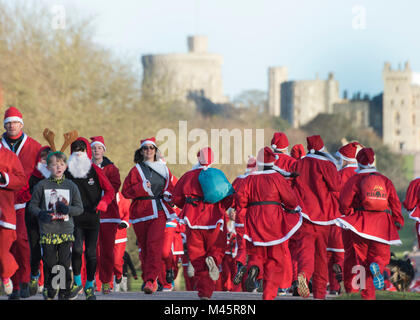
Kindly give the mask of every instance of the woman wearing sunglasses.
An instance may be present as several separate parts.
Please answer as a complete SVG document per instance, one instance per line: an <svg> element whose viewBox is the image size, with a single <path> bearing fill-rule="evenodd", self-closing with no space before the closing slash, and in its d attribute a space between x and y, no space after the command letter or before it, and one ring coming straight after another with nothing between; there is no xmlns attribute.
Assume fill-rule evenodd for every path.
<svg viewBox="0 0 420 320"><path fill-rule="evenodd" d="M166 221L176 218L176 214L170 204L171 200L171 193L173 188L172 181L172 175L165 163L160 158L160 154L155 142L155 137L152 138L141 140L140 148L136 150L134 157L135 166L130 171L123 184L122 193L125 198L132 199L132 204L130 208L130 222L133 226L138 241L138 245L141 250L142 277L145 284L143 289L145 293L150 294L154 293L158 288L157 278L163 267L162 251Z"/></svg>

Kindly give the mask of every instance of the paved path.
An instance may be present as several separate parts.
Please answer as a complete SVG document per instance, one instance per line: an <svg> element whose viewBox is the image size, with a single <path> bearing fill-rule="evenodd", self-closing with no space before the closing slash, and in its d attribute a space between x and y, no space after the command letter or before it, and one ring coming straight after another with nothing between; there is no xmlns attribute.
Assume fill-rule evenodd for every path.
<svg viewBox="0 0 420 320"><path fill-rule="evenodd" d="M173 291L171 292L158 292L152 295L148 295L141 292L120 292L104 295L100 292L96 293L97 300L169 300L176 301L195 300L199 300L196 291ZM214 292L211 300L262 300L262 293L234 292L227 292L218 291ZM304 299L300 297L295 297L290 294L276 297L276 300L312 300L312 298ZM24 300L43 300L42 294L38 294L27 299L21 299ZM85 300L84 294L80 294L77 300ZM4 296L0 296L0 300L6 300L8 297ZM327 295L327 299L330 299L336 296Z"/></svg>

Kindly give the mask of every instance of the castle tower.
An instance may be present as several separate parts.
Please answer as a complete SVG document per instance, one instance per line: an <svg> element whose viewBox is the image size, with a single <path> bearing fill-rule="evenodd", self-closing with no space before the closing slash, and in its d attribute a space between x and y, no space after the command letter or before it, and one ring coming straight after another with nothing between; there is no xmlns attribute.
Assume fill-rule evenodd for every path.
<svg viewBox="0 0 420 320"><path fill-rule="evenodd" d="M268 71L269 83L269 89L268 104L269 114L275 116L281 116L281 84L287 81L288 76L288 72L287 67L270 67Z"/></svg>
<svg viewBox="0 0 420 320"><path fill-rule="evenodd" d="M155 54L142 56L143 73L142 94L148 94L169 100L175 100L186 102L191 94L196 94L201 95L209 99L215 103L224 103L229 100L223 93L222 70L223 59L221 55L208 52L208 40L206 36L199 35L187 37L188 53Z"/></svg>
<svg viewBox="0 0 420 320"><path fill-rule="evenodd" d="M420 119L419 108L420 102L418 98L420 91L420 83L417 79L418 75L411 70L409 62L405 63L404 68L393 70L390 63L386 61L383 71L384 90L383 97L383 142L389 146L393 151L409 153L420 150Z"/></svg>
<svg viewBox="0 0 420 320"><path fill-rule="evenodd" d="M339 101L340 101L339 92L339 82L334 79L334 75L331 71L328 75L328 78L326 82L326 98L325 96L326 102L326 113L332 114L334 110L333 105Z"/></svg>

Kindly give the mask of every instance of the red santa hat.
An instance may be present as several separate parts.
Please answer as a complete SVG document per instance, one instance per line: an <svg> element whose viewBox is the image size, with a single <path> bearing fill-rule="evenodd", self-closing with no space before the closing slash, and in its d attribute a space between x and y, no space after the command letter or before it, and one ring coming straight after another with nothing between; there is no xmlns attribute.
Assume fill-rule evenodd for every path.
<svg viewBox="0 0 420 320"><path fill-rule="evenodd" d="M251 172L256 170L257 162L255 157L251 155L249 157L248 155L248 160L247 165L246 172Z"/></svg>
<svg viewBox="0 0 420 320"><path fill-rule="evenodd" d="M272 149L268 147L265 147L259 150L257 157L257 162L256 160L257 165L262 166L273 166L276 160L279 158L278 155L274 154L273 150Z"/></svg>
<svg viewBox="0 0 420 320"><path fill-rule="evenodd" d="M282 132L275 132L271 141L271 147L275 150L280 150L285 149L289 146L289 142L287 136Z"/></svg>
<svg viewBox="0 0 420 320"><path fill-rule="evenodd" d="M4 125L7 123L16 121L19 122L23 125L23 118L21 112L16 108L12 106L5 111L4 118Z"/></svg>
<svg viewBox="0 0 420 320"><path fill-rule="evenodd" d="M359 165L364 168L373 167L374 167L375 155L375 154L372 148L362 148L357 154L356 158Z"/></svg>
<svg viewBox="0 0 420 320"><path fill-rule="evenodd" d="M99 145L103 147L106 152L106 148L104 140L105 139L101 136L95 136L90 138L92 142L91 143L91 147L93 147L95 145Z"/></svg>
<svg viewBox="0 0 420 320"><path fill-rule="evenodd" d="M290 155L297 160L302 158L302 157L306 155L306 153L303 145L301 144L297 144L292 147Z"/></svg>
<svg viewBox="0 0 420 320"><path fill-rule="evenodd" d="M157 149L156 141L155 137L150 137L152 138L149 138L141 140L140 147L141 149L144 145L149 144L150 144L156 147Z"/></svg>
<svg viewBox="0 0 420 320"><path fill-rule="evenodd" d="M356 161L356 157L357 149L358 146L361 146L360 143L356 142L352 142L343 146L337 151L336 155L344 160L349 161Z"/></svg>
<svg viewBox="0 0 420 320"><path fill-rule="evenodd" d="M315 135L307 137L307 148L310 153L314 153L316 151L323 151L324 149L324 143L320 135Z"/></svg>
<svg viewBox="0 0 420 320"><path fill-rule="evenodd" d="M214 153L210 147L206 147L201 149L200 149L198 153L197 152L197 157L200 164L200 165L204 165L206 166L211 165L214 161Z"/></svg>

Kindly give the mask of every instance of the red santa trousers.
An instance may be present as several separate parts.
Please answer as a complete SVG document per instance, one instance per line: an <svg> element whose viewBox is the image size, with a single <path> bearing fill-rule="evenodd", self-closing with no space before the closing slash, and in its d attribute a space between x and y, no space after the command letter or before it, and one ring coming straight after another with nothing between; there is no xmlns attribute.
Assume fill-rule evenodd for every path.
<svg viewBox="0 0 420 320"><path fill-rule="evenodd" d="M157 218L144 221L133 224L134 231L136 235L138 243L138 247L141 248L141 253L139 254L142 265L142 277L143 281L151 280L156 281L157 278L162 269L163 260L162 259L162 250L164 238L164 233L167 219L164 210L159 210Z"/></svg>
<svg viewBox="0 0 420 320"><path fill-rule="evenodd" d="M158 279L161 284L165 290L166 288L172 287L172 283L168 283L166 280L166 267L165 263L163 263L161 272L159 274ZM176 279L178 275L178 260L179 256L177 255L172 255L172 260L171 267L174 273L174 279Z"/></svg>
<svg viewBox="0 0 420 320"><path fill-rule="evenodd" d="M0 277L3 279L10 278L14 275L18 268L18 264L15 259L10 250L17 237L16 231L12 229L8 229L0 226Z"/></svg>
<svg viewBox="0 0 420 320"><path fill-rule="evenodd" d="M235 230L237 234L236 237L237 244L238 246L238 250L235 260L245 265L247 264L247 260L246 243L247 242L243 237L244 234L243 227L236 227Z"/></svg>
<svg viewBox="0 0 420 320"><path fill-rule="evenodd" d="M124 254L126 247L126 241L118 243L115 243L114 248L114 274L117 280L122 278L124 261L123 256L124 258Z"/></svg>
<svg viewBox="0 0 420 320"><path fill-rule="evenodd" d="M333 266L334 264L338 264L343 270L344 262L344 252L338 252L330 250L327 250L328 269L329 289L331 291L336 291L338 292L340 288L340 284L336 278L336 275L333 270Z"/></svg>
<svg viewBox="0 0 420 320"><path fill-rule="evenodd" d="M215 289L215 282L210 278L207 264L205 263L205 259L209 256L213 257L217 265L221 265L222 260L225 252L226 244L226 232L221 230L218 225L215 229L192 229L188 227L186 231L187 239L187 249L190 260L195 270L196 288L199 297L204 297L211 298L212 294Z"/></svg>
<svg viewBox="0 0 420 320"><path fill-rule="evenodd" d="M114 271L114 252L115 240L118 224L116 223L100 223L99 240L99 257L98 261L99 269L99 278L102 283L111 283Z"/></svg>
<svg viewBox="0 0 420 320"><path fill-rule="evenodd" d="M358 289L354 288L352 284L355 274L352 273L353 262L352 260L354 256L354 249L352 243L352 236L353 232L348 229L342 229L342 236L345 253L343 263L343 276L344 286L347 293L353 293L358 292Z"/></svg>
<svg viewBox="0 0 420 320"><path fill-rule="evenodd" d="M196 289L196 278L195 276L191 277L188 276L188 270L189 260L187 255L185 253L181 258L182 260L183 274L185 285L185 290L188 291L195 291Z"/></svg>
<svg viewBox="0 0 420 320"><path fill-rule="evenodd" d="M232 259L232 255L226 253L222 261L221 283L223 292L224 291L241 292L242 290L242 285L240 284L237 285L233 284L233 279L236 273L237 269L237 261L236 257Z"/></svg>
<svg viewBox="0 0 420 320"><path fill-rule="evenodd" d="M298 266L296 250L297 250L298 244L294 239L293 237L289 239L288 243L292 261L292 268L293 272L292 281L297 281L298 270Z"/></svg>
<svg viewBox="0 0 420 320"><path fill-rule="evenodd" d="M320 225L312 223L304 219L304 220L301 226L293 236L293 239L299 244L296 248L296 253L298 264L298 273L304 272L308 282L312 276L312 289L314 298L319 299L324 299L326 294L326 288L328 281L327 247L330 230L330 225Z"/></svg>
<svg viewBox="0 0 420 320"><path fill-rule="evenodd" d="M173 268L173 261L172 246L174 239L175 232L176 228L174 227L166 227L164 233L164 238L162 250L162 259L163 259L166 270Z"/></svg>
<svg viewBox="0 0 420 320"><path fill-rule="evenodd" d="M250 253L249 250L250 250L254 247L251 242L247 241L246 242L247 254L248 258L247 267L247 273L245 274L243 284L252 265L253 266L257 266L259 269L259 273L256 279L259 280L263 279L264 271L264 262L261 256Z"/></svg>
<svg viewBox="0 0 420 320"><path fill-rule="evenodd" d="M291 257L288 245L288 240L277 245L271 246L254 246L251 242L247 242L247 250L249 257L253 257L253 261L260 261L260 265L262 265L263 275L263 300L272 300L277 296L279 288L288 288L291 284L293 275Z"/></svg>
<svg viewBox="0 0 420 320"><path fill-rule="evenodd" d="M359 266L364 267L365 279L365 289L361 289L361 295L363 299L372 300L376 298L375 291L376 290L373 283L373 278L369 267L371 263L376 262L380 269L381 274L390 260L390 245L367 239L360 236L352 232L351 234L351 238L353 250L344 253L347 255L351 255L346 258L352 269L355 266Z"/></svg>
<svg viewBox="0 0 420 320"><path fill-rule="evenodd" d="M13 290L18 290L20 287L20 283L28 283L30 280L31 271L30 268L30 248L26 226L25 221L25 208L20 209L16 210L16 241L12 244L11 251L19 267L15 274L12 277L12 281L14 286Z"/></svg>
<svg viewBox="0 0 420 320"><path fill-rule="evenodd" d="M328 268L329 288L330 291L339 291L340 287L340 284L336 278L336 275L333 269L334 264L338 264L343 270L344 258L344 246L342 238L342 231L343 229L333 224L330 228L330 232L329 241L327 249Z"/></svg>

